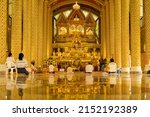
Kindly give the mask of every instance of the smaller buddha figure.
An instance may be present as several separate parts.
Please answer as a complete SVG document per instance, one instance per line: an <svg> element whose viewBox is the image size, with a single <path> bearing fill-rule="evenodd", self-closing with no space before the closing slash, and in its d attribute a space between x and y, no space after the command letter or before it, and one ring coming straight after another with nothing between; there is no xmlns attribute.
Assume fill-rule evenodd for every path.
<svg viewBox="0 0 150 117"><path fill-rule="evenodd" d="M60 52L60 48L58 48L57 56L59 57L63 54Z"/></svg>
<svg viewBox="0 0 150 117"><path fill-rule="evenodd" d="M53 52L53 56L56 56L56 52L54 50Z"/></svg>

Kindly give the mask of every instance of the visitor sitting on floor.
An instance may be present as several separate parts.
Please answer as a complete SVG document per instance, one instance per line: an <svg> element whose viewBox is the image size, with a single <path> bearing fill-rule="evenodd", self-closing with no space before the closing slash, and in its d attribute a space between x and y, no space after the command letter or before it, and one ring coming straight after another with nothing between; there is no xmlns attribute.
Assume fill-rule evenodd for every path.
<svg viewBox="0 0 150 117"><path fill-rule="evenodd" d="M22 53L20 53L17 61L16 62L17 72L19 73L23 73L27 75L30 73L26 70L27 65L28 66L27 62L24 58L24 54Z"/></svg>
<svg viewBox="0 0 150 117"><path fill-rule="evenodd" d="M35 61L31 61L31 73L35 73L37 70L35 66L33 65L35 65Z"/></svg>
<svg viewBox="0 0 150 117"><path fill-rule="evenodd" d="M106 72L107 72L107 59L106 58L102 61L101 61L100 65L101 63L101 71Z"/></svg>
<svg viewBox="0 0 150 117"><path fill-rule="evenodd" d="M9 72L11 71L11 68L15 68L13 69L14 73L16 71L15 67L16 69L15 61L13 57L12 58L12 53L10 51L6 60L6 66Z"/></svg>
<svg viewBox="0 0 150 117"><path fill-rule="evenodd" d="M88 73L92 73L94 69L93 65L92 65L90 61L86 66L85 68L85 72Z"/></svg>
<svg viewBox="0 0 150 117"><path fill-rule="evenodd" d="M108 65L108 72L111 73L116 73L117 71L117 67L116 62L115 64L113 57L112 59L111 57L110 62Z"/></svg>

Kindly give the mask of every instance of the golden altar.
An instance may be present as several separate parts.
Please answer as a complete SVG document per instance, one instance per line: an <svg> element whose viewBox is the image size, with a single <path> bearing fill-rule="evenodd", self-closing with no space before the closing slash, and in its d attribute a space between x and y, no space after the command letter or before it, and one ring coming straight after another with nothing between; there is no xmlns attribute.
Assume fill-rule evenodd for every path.
<svg viewBox="0 0 150 117"><path fill-rule="evenodd" d="M54 24L54 35L53 42L52 47L53 45L53 51L51 57L48 59L47 64L53 63L55 65L59 65L65 69L69 66L71 66L77 69L78 70L84 70L85 65L89 62L90 62L95 66L93 67L99 66L100 50L100 37L99 32L100 34L99 28L96 28L100 25L99 18L99 17L95 15L90 12L86 12L81 9L71 9L73 10L68 11L66 16L66 12L62 12L55 15Z"/></svg>
<svg viewBox="0 0 150 117"><path fill-rule="evenodd" d="M95 51L96 49L93 50L93 52L88 52L87 47L82 48L82 43L81 43L77 41L74 41L70 44L72 44L72 47L65 47L65 51L64 52L60 52L60 49L58 48L57 52L54 51L52 56L49 59L47 64L53 63L55 65L59 65L57 64L61 65L62 68L67 69L68 66L72 66L74 68L79 71L83 71L85 69L85 65L89 62L91 62L94 66L96 71L97 69L98 71L99 61L100 53L99 53Z"/></svg>

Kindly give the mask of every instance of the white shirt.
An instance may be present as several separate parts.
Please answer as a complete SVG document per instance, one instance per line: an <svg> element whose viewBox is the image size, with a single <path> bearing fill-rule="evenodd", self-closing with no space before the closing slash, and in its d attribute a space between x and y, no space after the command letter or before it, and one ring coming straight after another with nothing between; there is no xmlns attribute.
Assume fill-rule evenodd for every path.
<svg viewBox="0 0 150 117"><path fill-rule="evenodd" d="M56 68L52 65L49 65L49 72L54 72L54 68Z"/></svg>
<svg viewBox="0 0 150 117"><path fill-rule="evenodd" d="M7 57L6 62L7 69L8 67L9 69L16 66L15 63L15 61L13 57Z"/></svg>
<svg viewBox="0 0 150 117"><path fill-rule="evenodd" d="M89 65L91 64L87 65L86 64L85 72L91 72L89 73L93 72L94 68L93 65Z"/></svg>
<svg viewBox="0 0 150 117"><path fill-rule="evenodd" d="M7 57L6 62L10 61L15 63L15 61L13 57Z"/></svg>
<svg viewBox="0 0 150 117"><path fill-rule="evenodd" d="M24 59L22 60L17 60L16 63L16 67L19 68L26 68L27 66L28 65L26 60Z"/></svg>
<svg viewBox="0 0 150 117"><path fill-rule="evenodd" d="M111 62L108 64L109 70L109 72L116 72L117 70L117 66L115 62Z"/></svg>

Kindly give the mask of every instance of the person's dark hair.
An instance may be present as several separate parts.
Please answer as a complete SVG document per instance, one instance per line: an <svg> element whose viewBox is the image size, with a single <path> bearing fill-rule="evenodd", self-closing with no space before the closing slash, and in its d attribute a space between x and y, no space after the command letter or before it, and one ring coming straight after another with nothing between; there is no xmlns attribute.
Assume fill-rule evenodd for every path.
<svg viewBox="0 0 150 117"><path fill-rule="evenodd" d="M147 74L150 74L150 70L149 71L148 69Z"/></svg>
<svg viewBox="0 0 150 117"><path fill-rule="evenodd" d="M102 61L107 62L107 59L106 58Z"/></svg>
<svg viewBox="0 0 150 117"><path fill-rule="evenodd" d="M88 62L88 64L93 64L90 62Z"/></svg>
<svg viewBox="0 0 150 117"><path fill-rule="evenodd" d="M12 55L12 53L10 51L8 54L8 57L11 57Z"/></svg>
<svg viewBox="0 0 150 117"><path fill-rule="evenodd" d="M110 62L114 62L114 59L112 58L111 57Z"/></svg>
<svg viewBox="0 0 150 117"><path fill-rule="evenodd" d="M35 61L33 59L31 62L32 65L35 65Z"/></svg>
<svg viewBox="0 0 150 117"><path fill-rule="evenodd" d="M22 53L20 53L18 58L19 60L23 60L24 54Z"/></svg>

